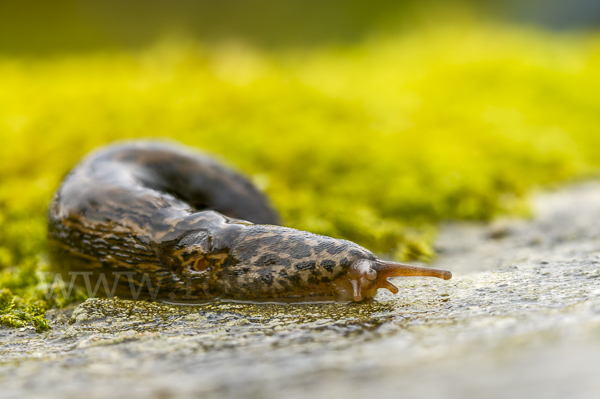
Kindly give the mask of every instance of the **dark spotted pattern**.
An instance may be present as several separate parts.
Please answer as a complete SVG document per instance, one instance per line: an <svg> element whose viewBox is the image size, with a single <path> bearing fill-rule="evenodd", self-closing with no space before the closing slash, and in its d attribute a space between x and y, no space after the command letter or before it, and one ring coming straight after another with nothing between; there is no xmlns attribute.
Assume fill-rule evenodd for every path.
<svg viewBox="0 0 600 399"><path fill-rule="evenodd" d="M336 264L336 262L328 259L321 261L321 267L322 267L329 272L332 272Z"/></svg>
<svg viewBox="0 0 600 399"><path fill-rule="evenodd" d="M297 263L295 265L296 270L314 270L316 266L316 262L313 260L309 261L308 261Z"/></svg>
<svg viewBox="0 0 600 399"><path fill-rule="evenodd" d="M279 220L266 199L248 180L206 156L175 145L162 142L133 142L106 147L90 155L72 170L56 193L48 212L50 252L53 265L60 272L92 272L94 283L104 275L120 272L132 274L132 284L144 298L199 301L217 298L227 298L243 300L314 300L337 299L341 289L351 289L348 278L349 268L356 261L377 259L369 251L351 242L317 235L277 225ZM116 294L125 297L135 297L128 282L119 280Z"/></svg>

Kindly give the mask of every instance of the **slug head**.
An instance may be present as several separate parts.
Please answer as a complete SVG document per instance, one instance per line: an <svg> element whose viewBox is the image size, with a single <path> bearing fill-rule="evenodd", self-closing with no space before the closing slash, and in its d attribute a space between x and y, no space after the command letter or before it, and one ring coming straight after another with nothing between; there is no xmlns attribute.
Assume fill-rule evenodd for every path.
<svg viewBox="0 0 600 399"><path fill-rule="evenodd" d="M395 294L399 292L398 288L387 280L390 277L398 277L402 276L409 277L421 276L428 277L435 277L447 280L451 278L452 274L448 271L407 265L394 262L388 262L380 260L372 260L362 259L353 263L347 275L347 284L340 284L338 291L342 300L348 300L361 301L361 300L374 297L379 288L385 288Z"/></svg>

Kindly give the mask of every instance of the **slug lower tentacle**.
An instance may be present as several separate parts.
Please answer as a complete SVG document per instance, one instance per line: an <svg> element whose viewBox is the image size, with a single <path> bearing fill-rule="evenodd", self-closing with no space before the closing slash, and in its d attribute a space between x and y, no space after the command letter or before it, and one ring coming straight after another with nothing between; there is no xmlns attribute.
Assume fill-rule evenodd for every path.
<svg viewBox="0 0 600 399"><path fill-rule="evenodd" d="M57 191L48 212L51 261L58 271L76 275L79 284L101 295L189 302L205 301L217 298L253 301L321 301L325 300L358 301L373 297L380 287L395 293L399 291L387 278L402 276L427 276L450 279L450 272L378 260L371 252L352 242L313 234L277 225L280 220L264 196L244 177L222 166L208 157L175 145L162 142L133 142L110 146L90 155L71 171Z"/></svg>

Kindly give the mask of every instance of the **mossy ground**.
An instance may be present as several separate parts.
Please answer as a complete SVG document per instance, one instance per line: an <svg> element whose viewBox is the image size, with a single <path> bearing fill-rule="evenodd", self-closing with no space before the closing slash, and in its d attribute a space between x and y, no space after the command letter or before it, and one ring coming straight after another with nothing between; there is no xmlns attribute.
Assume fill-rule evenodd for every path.
<svg viewBox="0 0 600 399"><path fill-rule="evenodd" d="M514 27L463 21L456 23L434 23L397 35L386 34L352 45L290 50L260 50L237 42L208 46L182 40L167 40L143 51L123 53L114 51L31 59L0 57L0 286L0 323L16 326L32 323L39 329L46 329L43 312L50 307L64 305L78 298L47 300L35 272L48 269L44 254L46 205L63 176L88 151L109 141L147 137L170 137L212 153L248 175L269 194L288 226L354 241L374 251L398 258L429 258L436 222L445 218L487 220L500 213L526 214L525 195L533 186L595 175L600 164L600 34L559 34Z"/></svg>

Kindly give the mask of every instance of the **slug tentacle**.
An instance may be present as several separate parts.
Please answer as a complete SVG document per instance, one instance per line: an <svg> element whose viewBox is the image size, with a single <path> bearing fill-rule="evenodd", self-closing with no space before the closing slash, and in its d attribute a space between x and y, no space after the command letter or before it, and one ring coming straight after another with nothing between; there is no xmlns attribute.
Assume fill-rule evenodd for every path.
<svg viewBox="0 0 600 399"><path fill-rule="evenodd" d="M452 273L448 271L431 268L413 266L395 262L391 262L378 260L373 267L379 275L385 278L392 277L437 277L446 280L451 279Z"/></svg>
<svg viewBox="0 0 600 399"><path fill-rule="evenodd" d="M381 288L385 288L389 290L394 294L398 293L398 288L386 279L390 277L436 277L446 280L451 279L452 273L448 271L431 268L420 267L403 264L395 262L377 261L373 267L377 271L379 284Z"/></svg>
<svg viewBox="0 0 600 399"><path fill-rule="evenodd" d="M380 260L360 260L351 266L349 274L349 279L352 290L352 297L354 301L359 301L365 298L373 297L379 288L385 288L395 294L400 290L393 284L386 279L390 277L414 277L418 276L425 277L437 277L446 280L450 279L452 276L451 272L437 269L413 266L399 263Z"/></svg>
<svg viewBox="0 0 600 399"><path fill-rule="evenodd" d="M58 270L85 276L85 281L75 280L82 286L108 287L99 283L106 280L117 288L116 292L99 291L100 295L191 302L200 302L217 298L254 301L281 301L286 302L331 300L358 301L374 297L380 287L395 293L399 290L386 278L401 276L428 276L450 279L450 272L378 260L369 250L351 242L279 226L279 218L266 199L244 176L224 167L205 155L166 142L131 142L107 147L91 154L72 170L58 189L48 210L49 251L53 265Z"/></svg>

